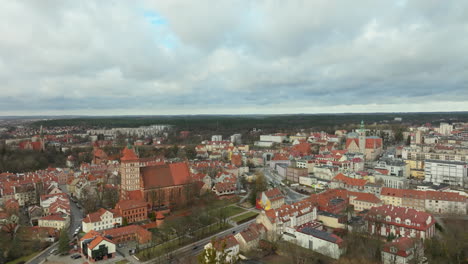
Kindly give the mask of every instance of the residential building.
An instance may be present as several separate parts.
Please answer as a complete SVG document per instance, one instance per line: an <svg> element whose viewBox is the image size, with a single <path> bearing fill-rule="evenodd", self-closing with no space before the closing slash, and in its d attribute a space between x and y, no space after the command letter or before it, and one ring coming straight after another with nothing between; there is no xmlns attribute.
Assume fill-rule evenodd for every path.
<svg viewBox="0 0 468 264"><path fill-rule="evenodd" d="M285 134L277 133L279 134L267 135L260 135L260 141L264 142L268 142L281 143L287 139L287 135Z"/></svg>
<svg viewBox="0 0 468 264"><path fill-rule="evenodd" d="M281 191L277 188L275 188L265 191L264 191L260 194L260 198L258 202L258 205L264 210L276 209L284 205L285 201L285 197Z"/></svg>
<svg viewBox="0 0 468 264"><path fill-rule="evenodd" d="M364 211L365 210L369 210L370 208L383 205L383 202L375 195L371 193L365 193L351 192L349 195L349 203L354 206L354 210L358 212Z"/></svg>
<svg viewBox="0 0 468 264"><path fill-rule="evenodd" d="M301 168L289 167L287 168L287 172L286 179L290 182L295 183L299 183L299 178L302 177L308 176L308 169L306 168Z"/></svg>
<svg viewBox="0 0 468 264"><path fill-rule="evenodd" d="M334 259L339 259L341 255L345 253L345 249L344 242L341 238L335 235L322 230L306 225L296 228L286 227L283 235L283 239L291 242L304 248L306 248L324 255L330 257Z"/></svg>
<svg viewBox="0 0 468 264"><path fill-rule="evenodd" d="M235 238L238 242L241 250L245 252L258 248L258 246L260 239L262 239L266 237L266 233L267 231L265 227L261 224L255 223L251 223L248 228L238 233L234 236Z"/></svg>
<svg viewBox="0 0 468 264"><path fill-rule="evenodd" d="M222 141L222 135L212 135L211 140L212 141Z"/></svg>
<svg viewBox="0 0 468 264"><path fill-rule="evenodd" d="M375 168L380 169L384 169L388 171L388 175L394 176L405 177L405 178L409 176L409 166L401 159L388 158L384 158L384 159L379 160L376 165Z"/></svg>
<svg viewBox="0 0 468 264"><path fill-rule="evenodd" d="M382 182L385 187L393 188L406 189L409 187L409 183L408 179L404 177L398 176L387 175L379 173L376 173L372 176L374 176L376 182Z"/></svg>
<svg viewBox="0 0 468 264"><path fill-rule="evenodd" d="M381 254L382 254L382 264L406 264L415 263L419 264L422 263L424 252L424 248L421 243L421 242L415 239L407 237L402 237L390 242L384 244Z"/></svg>
<svg viewBox="0 0 468 264"><path fill-rule="evenodd" d="M430 212L438 214L452 214L467 215L467 198L457 193L452 192L432 191L426 191L425 209Z"/></svg>
<svg viewBox="0 0 468 264"><path fill-rule="evenodd" d="M49 227L54 228L58 230L60 230L64 228L67 228L69 224L69 220L68 216L64 216L60 215L56 214L58 215L50 215L39 218L38 222L38 226L41 227Z"/></svg>
<svg viewBox="0 0 468 264"><path fill-rule="evenodd" d="M333 189L337 189L341 188L352 191L364 191L365 186L367 182L367 180L361 179L357 179L345 176L344 174L340 173L339 173L332 179L331 184L331 188Z"/></svg>
<svg viewBox="0 0 468 264"><path fill-rule="evenodd" d="M425 160L425 182L431 182L435 184L447 184L451 186L461 187L468 188L468 175L467 162L455 161L429 160Z"/></svg>
<svg viewBox="0 0 468 264"><path fill-rule="evenodd" d="M96 212L91 213L86 216L82 221L82 226L83 232L88 232L92 230L98 231L106 229L114 228L114 227L122 225L122 216L115 210L108 210L101 208Z"/></svg>
<svg viewBox="0 0 468 264"><path fill-rule="evenodd" d="M424 239L433 237L435 233L435 219L431 214L413 209L389 205L383 205L381 206L371 208L365 218L367 223L368 232L371 234L375 234L386 237L392 234L395 236L416 238L420 239Z"/></svg>
<svg viewBox="0 0 468 264"><path fill-rule="evenodd" d="M257 216L256 223L263 224L268 232L268 239L274 239L280 236L284 231L284 227L294 227L302 225L306 223L311 222L317 219L317 209L309 199L301 201L288 205L286 204L277 209L272 209L267 211L263 211Z"/></svg>
<svg viewBox="0 0 468 264"><path fill-rule="evenodd" d="M148 204L144 201L140 200L121 200L123 201L119 201L116 205L115 210L122 218L122 222L128 221L126 222L128 223L132 223L146 220L147 218L147 208Z"/></svg>

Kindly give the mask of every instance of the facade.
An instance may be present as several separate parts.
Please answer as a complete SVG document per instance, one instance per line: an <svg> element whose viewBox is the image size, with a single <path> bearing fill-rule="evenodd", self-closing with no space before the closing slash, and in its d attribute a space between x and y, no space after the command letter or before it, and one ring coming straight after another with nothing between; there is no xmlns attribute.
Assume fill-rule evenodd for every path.
<svg viewBox="0 0 468 264"><path fill-rule="evenodd" d="M426 191L425 207L427 211L438 214L450 214L467 215L467 198L457 193L448 192L432 191Z"/></svg>
<svg viewBox="0 0 468 264"><path fill-rule="evenodd" d="M96 232L92 231L84 235L80 241L81 245L81 253L84 258L90 262L94 262L102 260L106 260L110 259L114 257L116 252L116 245L112 240L107 237L103 236Z"/></svg>
<svg viewBox="0 0 468 264"><path fill-rule="evenodd" d="M385 187L403 189L407 189L409 185L408 179L404 177L398 176L379 174L381 173L375 173L374 177L376 181L382 181L382 182Z"/></svg>
<svg viewBox="0 0 468 264"><path fill-rule="evenodd" d="M88 232L92 230L98 231L101 230L113 228L122 225L122 217L117 211L113 210L112 211L101 208L96 212L87 215L82 221L82 226L83 232Z"/></svg>
<svg viewBox="0 0 468 264"><path fill-rule="evenodd" d="M299 168L289 167L288 166L287 171L286 179L291 182L295 183L299 183L299 178L302 177L308 176L308 169L306 168Z"/></svg>
<svg viewBox="0 0 468 264"><path fill-rule="evenodd" d="M283 235L284 240L289 241L304 248L309 249L334 259L339 259L341 255L345 253L344 243L341 238L333 234L314 228L308 226L304 226L296 229L287 227Z"/></svg>
<svg viewBox="0 0 468 264"><path fill-rule="evenodd" d="M118 202L116 205L115 210L122 218L122 222L127 221L127 223L132 223L146 220L147 218L147 203L141 200L125 200Z"/></svg>
<svg viewBox="0 0 468 264"><path fill-rule="evenodd" d="M427 160L425 162L425 182L431 182L435 184L447 184L451 186L462 187L468 187L468 175L467 162L455 161L428 160Z"/></svg>
<svg viewBox="0 0 468 264"><path fill-rule="evenodd" d="M48 227L60 230L64 228L67 228L69 224L69 219L70 218L59 215L49 215L38 219L38 226L41 227Z"/></svg>
<svg viewBox="0 0 468 264"><path fill-rule="evenodd" d="M340 173L339 173L332 179L331 184L331 188L333 189L337 189L341 188L352 191L364 191L367 180L361 179L357 179L345 176L344 174Z"/></svg>
<svg viewBox="0 0 468 264"><path fill-rule="evenodd" d="M273 135L260 135L260 141L266 142L270 141L271 142L277 143L281 143L285 140L287 139L286 134L275 134Z"/></svg>
<svg viewBox="0 0 468 264"><path fill-rule="evenodd" d="M386 237L392 234L395 236L415 238L420 239L424 239L433 237L435 233L435 219L431 214L413 209L388 205L383 205L381 206L371 208L365 218L367 223L368 232L371 234L375 234Z"/></svg>
<svg viewBox="0 0 468 264"><path fill-rule="evenodd" d="M383 205L383 204L382 200L381 200L373 194L369 193L352 193L348 196L350 196L349 200L350 202L349 203L354 206L354 210L360 212L364 210L368 210L374 207Z"/></svg>
<svg viewBox="0 0 468 264"><path fill-rule="evenodd" d="M394 159L386 158L378 161L375 167L376 168L380 169L384 169L388 171L388 175L395 176L403 177L405 178L409 176L409 167L403 160L399 159Z"/></svg>

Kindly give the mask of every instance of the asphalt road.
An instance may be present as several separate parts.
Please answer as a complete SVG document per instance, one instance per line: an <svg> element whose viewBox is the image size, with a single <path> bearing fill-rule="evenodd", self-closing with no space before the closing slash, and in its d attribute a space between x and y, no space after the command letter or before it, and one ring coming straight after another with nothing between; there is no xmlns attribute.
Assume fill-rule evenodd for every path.
<svg viewBox="0 0 468 264"><path fill-rule="evenodd" d="M78 208L74 202L70 200L71 214L70 224L69 226L68 233L71 240L72 240L72 236L78 226L81 226L82 218L82 211ZM27 263L29 264L39 264L49 256L50 251L57 247L57 244L54 244L54 245L50 247L37 256L32 260ZM60 186L61 190L65 192L67 192L66 187Z"/></svg>
<svg viewBox="0 0 468 264"><path fill-rule="evenodd" d="M281 189L286 192L286 203L290 204L304 199L308 197L307 195L304 195L297 192L285 185L281 185L282 181L282 177L270 170L272 169L265 167L263 170L265 176L268 180L269 181L273 183L277 186L280 186Z"/></svg>

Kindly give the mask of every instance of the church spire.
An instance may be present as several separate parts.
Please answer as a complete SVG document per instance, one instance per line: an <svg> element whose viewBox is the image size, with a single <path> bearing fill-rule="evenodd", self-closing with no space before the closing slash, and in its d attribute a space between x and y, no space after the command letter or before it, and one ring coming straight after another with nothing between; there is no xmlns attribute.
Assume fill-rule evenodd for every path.
<svg viewBox="0 0 468 264"><path fill-rule="evenodd" d="M361 120L360 128L363 129L364 129L364 122L365 121Z"/></svg>

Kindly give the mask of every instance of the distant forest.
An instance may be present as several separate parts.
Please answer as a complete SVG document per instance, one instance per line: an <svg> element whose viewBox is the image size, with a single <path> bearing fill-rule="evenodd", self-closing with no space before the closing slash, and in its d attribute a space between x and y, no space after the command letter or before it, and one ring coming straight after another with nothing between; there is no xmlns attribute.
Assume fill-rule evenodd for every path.
<svg viewBox="0 0 468 264"><path fill-rule="evenodd" d="M218 131L220 132L250 130L254 128L270 131L271 130L288 130L302 128L309 128L319 130L330 130L340 127L359 124L362 120L367 124L375 123L382 124L390 124L400 123L393 121L395 117L400 117L403 119L402 123L411 125L429 123L437 124L441 121L455 122L464 121L468 121L468 112L455 112L453 113L382 113L360 114L322 114L310 115L306 114L288 115L216 115L172 116L150 116L106 117L92 117L80 118L60 119L37 121L33 125L38 126L42 125L46 127L65 126L74 126L79 125L92 128L135 127L157 124L163 124L174 125L177 130L200 131Z"/></svg>

